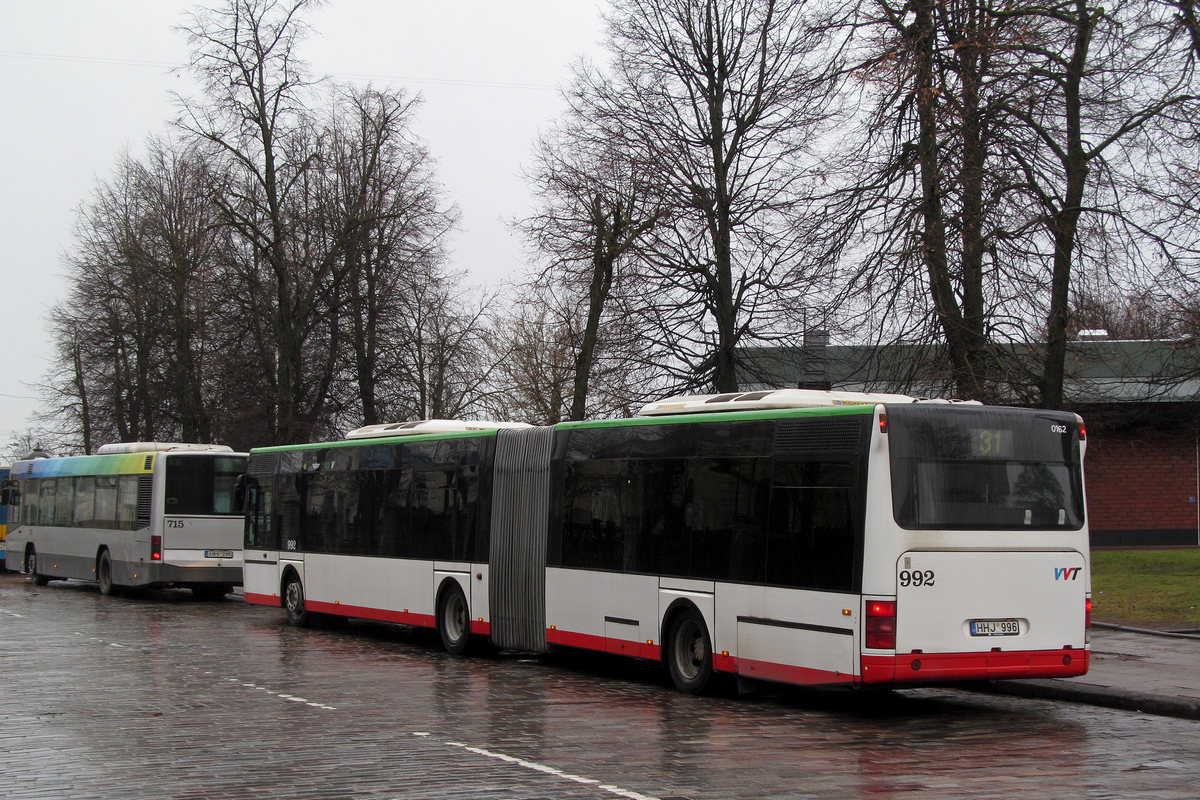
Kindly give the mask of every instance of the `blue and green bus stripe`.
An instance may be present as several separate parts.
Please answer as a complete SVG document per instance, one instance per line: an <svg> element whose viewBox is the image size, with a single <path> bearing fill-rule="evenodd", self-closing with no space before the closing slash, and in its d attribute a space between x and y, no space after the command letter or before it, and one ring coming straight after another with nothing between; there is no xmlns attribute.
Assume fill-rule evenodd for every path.
<svg viewBox="0 0 1200 800"><path fill-rule="evenodd" d="M13 476L19 479L88 476L144 475L152 473L155 454L140 453L39 459L17 462L13 467Z"/></svg>

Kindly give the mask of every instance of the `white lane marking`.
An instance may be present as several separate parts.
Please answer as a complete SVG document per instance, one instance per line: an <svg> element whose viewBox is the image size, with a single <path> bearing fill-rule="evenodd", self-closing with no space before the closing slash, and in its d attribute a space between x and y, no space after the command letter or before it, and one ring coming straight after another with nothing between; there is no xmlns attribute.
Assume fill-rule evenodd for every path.
<svg viewBox="0 0 1200 800"><path fill-rule="evenodd" d="M653 796L643 794L610 784L603 784L598 780L566 772L555 767L530 761L502 753L468 745L462 742L446 741L444 745L462 749L475 754L513 764L520 767L584 785L589 785L611 794L631 800L660 800ZM430 733L414 732L413 736L429 737Z"/></svg>
<svg viewBox="0 0 1200 800"><path fill-rule="evenodd" d="M337 710L335 706L313 701L305 698L274 691L268 688L245 682L238 678L224 677L223 680L243 686L289 702L293 702L324 710ZM104 646L122 649L136 649L136 646L117 642L94 636L86 636L82 631L74 631L73 635ZM23 618L23 615L0 608L0 615ZM203 674L219 678L211 670L204 670Z"/></svg>
<svg viewBox="0 0 1200 800"><path fill-rule="evenodd" d="M308 706L325 710L337 710L335 706L309 700L305 698L275 691L266 687L252 683L248 683L239 678L231 677L223 677L225 681L287 701L303 704Z"/></svg>

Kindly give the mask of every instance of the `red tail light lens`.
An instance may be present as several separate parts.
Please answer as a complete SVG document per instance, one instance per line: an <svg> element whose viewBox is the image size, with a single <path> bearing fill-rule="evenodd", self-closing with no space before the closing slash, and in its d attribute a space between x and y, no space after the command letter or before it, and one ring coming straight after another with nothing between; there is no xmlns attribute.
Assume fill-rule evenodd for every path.
<svg viewBox="0 0 1200 800"><path fill-rule="evenodd" d="M865 647L871 649L895 649L896 643L896 601L888 601L868 600L866 608L865 633Z"/></svg>
<svg viewBox="0 0 1200 800"><path fill-rule="evenodd" d="M151 561L162 561L162 537L159 535L151 535Z"/></svg>
<svg viewBox="0 0 1200 800"><path fill-rule="evenodd" d="M1093 603L1091 598L1087 598L1085 601L1085 629L1090 629L1091 625Z"/></svg>

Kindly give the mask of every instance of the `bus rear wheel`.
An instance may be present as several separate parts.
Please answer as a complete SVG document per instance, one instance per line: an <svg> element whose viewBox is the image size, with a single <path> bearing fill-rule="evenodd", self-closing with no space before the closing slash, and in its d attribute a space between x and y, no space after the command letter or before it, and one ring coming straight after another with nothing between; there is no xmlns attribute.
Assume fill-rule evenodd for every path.
<svg viewBox="0 0 1200 800"><path fill-rule="evenodd" d="M38 572L37 557L36 550L31 547L26 556L26 570L30 576L30 580L37 586L43 586L47 585L50 579L48 576L43 575Z"/></svg>
<svg viewBox="0 0 1200 800"><path fill-rule="evenodd" d="M311 624L312 618L306 607L303 587L299 578L295 575L291 575L287 580L283 592L284 607L290 624L299 627L306 627Z"/></svg>
<svg viewBox="0 0 1200 800"><path fill-rule="evenodd" d="M711 680L713 671L711 641L702 617L694 608L689 607L681 610L673 619L670 626L666 652L667 667L674 685L681 691L691 694L700 694L706 690Z"/></svg>
<svg viewBox="0 0 1200 800"><path fill-rule="evenodd" d="M437 627L444 649L452 655L461 655L467 651L470 637L470 628L469 607L461 587L455 582L451 587L444 591L439 599L437 613Z"/></svg>
<svg viewBox="0 0 1200 800"><path fill-rule="evenodd" d="M97 576L101 594L105 596L112 596L119 593L120 587L115 584L113 580L113 573L111 557L108 550L103 550L100 555L97 567Z"/></svg>

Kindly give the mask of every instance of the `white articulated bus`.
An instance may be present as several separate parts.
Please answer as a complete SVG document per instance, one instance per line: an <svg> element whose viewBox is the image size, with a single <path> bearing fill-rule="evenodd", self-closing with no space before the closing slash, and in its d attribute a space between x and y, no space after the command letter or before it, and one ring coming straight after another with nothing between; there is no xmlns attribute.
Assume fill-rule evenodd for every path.
<svg viewBox="0 0 1200 800"><path fill-rule="evenodd" d="M178 586L190 588L199 597L218 598L242 583L242 516L234 501L237 478L245 471L246 455L220 445L138 442L102 446L97 455L16 461L5 484L2 501L9 507L7 568L27 572L37 584L68 578L98 581L102 594L112 594L124 588Z"/></svg>
<svg viewBox="0 0 1200 800"><path fill-rule="evenodd" d="M436 627L447 650L461 652L473 636L505 648L543 652L560 645L663 661L680 690L702 692L716 673L795 684L830 686L891 686L987 679L1081 675L1089 665L1090 579L1082 465L1086 431L1076 414L867 394L784 390L672 399L647 406L638 418L504 429L473 423L365 429L343 442L255 449L248 465L245 583L247 601L279 607L298 625L318 613Z"/></svg>

